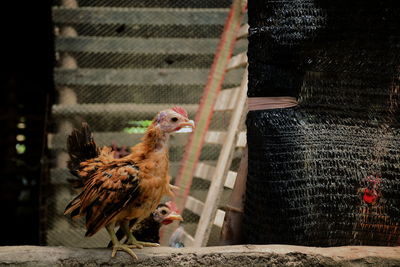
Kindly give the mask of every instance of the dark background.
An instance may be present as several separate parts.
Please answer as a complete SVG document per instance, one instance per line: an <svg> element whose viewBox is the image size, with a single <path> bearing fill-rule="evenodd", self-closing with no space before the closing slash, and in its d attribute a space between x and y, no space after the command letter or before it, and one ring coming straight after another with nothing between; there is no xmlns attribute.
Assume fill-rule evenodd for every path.
<svg viewBox="0 0 400 267"><path fill-rule="evenodd" d="M54 59L51 17L51 0L43 1L10 1L2 6L2 30L1 71L0 124L1 129L0 134L1 157L0 162L0 198L1 224L0 245L33 244L40 244L43 233L40 229L45 217L45 204L38 196L46 197L46 161L45 144L46 136L45 132L47 115L54 96L52 73ZM16 145L25 146L25 153L17 153ZM25 140L17 141L17 134L21 140L25 136ZM40 190L44 194L39 194Z"/></svg>

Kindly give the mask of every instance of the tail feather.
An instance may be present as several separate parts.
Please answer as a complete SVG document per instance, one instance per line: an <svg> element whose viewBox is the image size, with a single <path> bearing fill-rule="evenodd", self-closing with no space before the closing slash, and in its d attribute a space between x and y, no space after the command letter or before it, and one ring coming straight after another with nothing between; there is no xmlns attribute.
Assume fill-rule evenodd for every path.
<svg viewBox="0 0 400 267"><path fill-rule="evenodd" d="M64 215L71 214L72 219L73 218L79 216L80 214L81 203L80 198L82 194L81 192L80 194L73 199L66 207L64 213Z"/></svg>
<svg viewBox="0 0 400 267"><path fill-rule="evenodd" d="M70 159L67 163L68 168L72 174L79 178L78 171L80 167L80 163L98 156L100 152L94 141L92 133L87 123L83 122L80 130L74 129L68 137L67 142L67 148ZM83 187L83 181L74 179L69 182L75 187Z"/></svg>
<svg viewBox="0 0 400 267"><path fill-rule="evenodd" d="M105 214L98 211L101 210L105 210L101 208L102 204L98 199L94 201L84 210L84 211L86 215L86 228L87 230L85 234L85 237L89 237L93 235L98 232L101 228L108 224L118 213L115 213L110 216L105 216Z"/></svg>

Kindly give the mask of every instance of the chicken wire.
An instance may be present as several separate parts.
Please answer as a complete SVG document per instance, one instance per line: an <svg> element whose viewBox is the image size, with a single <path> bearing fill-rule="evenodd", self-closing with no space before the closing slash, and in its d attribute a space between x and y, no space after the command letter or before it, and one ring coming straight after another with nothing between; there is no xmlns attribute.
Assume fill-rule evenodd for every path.
<svg viewBox="0 0 400 267"><path fill-rule="evenodd" d="M94 133L95 142L100 146L111 145L127 148L139 142L148 120L152 119L158 111L176 105L181 105L187 109L190 117L194 117L225 22L231 1L190 0L166 1L142 0L138 1L122 0L60 0L53 3L53 18L55 37L55 50L57 63L54 69L54 78L59 100L52 107L51 129L48 146L51 153L51 180L50 193L47 199L47 244L83 247L95 247L104 246L110 241L106 231L102 230L91 238L84 238L85 229L83 220L73 220L63 215L64 208L77 193L66 181L73 176L67 171L66 137L74 127L79 127L82 121L87 121ZM170 156L172 178L176 176L188 134L177 134L171 137ZM205 146L202 155L203 160L215 161L220 149L218 146ZM225 82L225 88L237 86L242 76L233 74ZM209 185L202 183L194 183L192 189L205 197ZM183 213L184 219L189 223L196 220L195 215ZM214 122L215 126L222 128L226 122L226 117Z"/></svg>

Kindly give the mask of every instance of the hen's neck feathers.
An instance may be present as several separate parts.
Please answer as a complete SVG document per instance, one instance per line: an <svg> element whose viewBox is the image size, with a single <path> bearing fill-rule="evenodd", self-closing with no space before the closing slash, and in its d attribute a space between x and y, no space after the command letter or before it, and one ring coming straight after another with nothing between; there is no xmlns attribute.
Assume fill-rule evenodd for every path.
<svg viewBox="0 0 400 267"><path fill-rule="evenodd" d="M166 151L168 147L168 143L169 135L170 134L162 132L159 127L157 127L153 122L148 128L143 138L142 139L142 143L151 151L159 151L165 149Z"/></svg>
<svg viewBox="0 0 400 267"><path fill-rule="evenodd" d="M142 142L132 147L132 153L127 157L131 160L138 163L144 160L155 153L156 151L159 156L161 152L165 156L163 157L168 157L168 143L169 133L163 133L153 122L148 128L145 134L142 139Z"/></svg>

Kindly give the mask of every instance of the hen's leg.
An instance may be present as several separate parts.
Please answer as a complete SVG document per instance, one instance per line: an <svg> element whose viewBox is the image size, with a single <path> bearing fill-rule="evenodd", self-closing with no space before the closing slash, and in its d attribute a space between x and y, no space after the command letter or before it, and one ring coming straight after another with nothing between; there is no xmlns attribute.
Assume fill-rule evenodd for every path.
<svg viewBox="0 0 400 267"><path fill-rule="evenodd" d="M159 245L158 243L154 243L148 242L139 241L135 238L130 230L129 223L129 221L123 221L121 224L122 229L127 237L126 245L127 244L131 247L141 248L146 247L158 247Z"/></svg>
<svg viewBox="0 0 400 267"><path fill-rule="evenodd" d="M122 250L126 252L132 256L133 258L138 259L138 258L135 253L131 250L129 245L121 244L116 236L114 228L115 227L115 223L111 223L107 225L106 228L110 236L112 244L113 244L112 257L116 257L115 256L118 250Z"/></svg>

